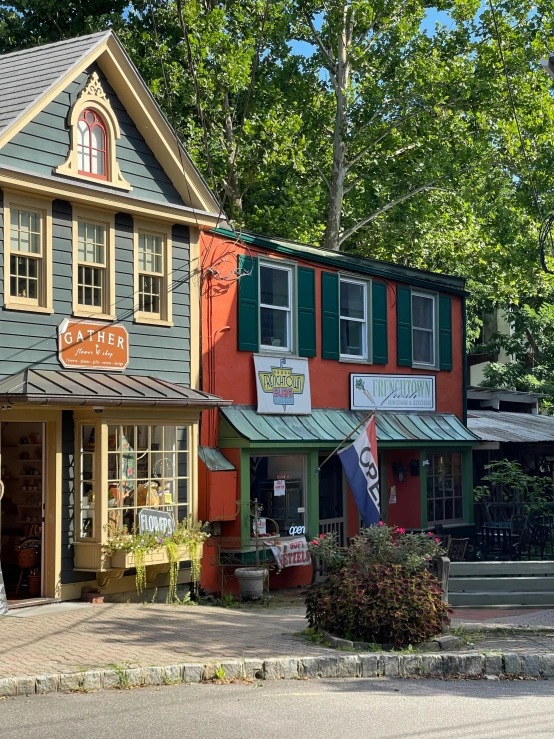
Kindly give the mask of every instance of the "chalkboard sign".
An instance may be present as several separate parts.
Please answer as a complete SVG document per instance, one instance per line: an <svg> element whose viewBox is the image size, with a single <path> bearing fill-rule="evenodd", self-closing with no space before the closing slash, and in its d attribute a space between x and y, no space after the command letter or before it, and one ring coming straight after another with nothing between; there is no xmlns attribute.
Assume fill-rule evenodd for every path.
<svg viewBox="0 0 554 739"><path fill-rule="evenodd" d="M139 513L139 531L141 534L146 532L164 534L168 535L174 532L174 518L172 514L162 511L144 508Z"/></svg>
<svg viewBox="0 0 554 739"><path fill-rule="evenodd" d="M6 594L1 567L0 568L0 616L8 614L8 607Z"/></svg>

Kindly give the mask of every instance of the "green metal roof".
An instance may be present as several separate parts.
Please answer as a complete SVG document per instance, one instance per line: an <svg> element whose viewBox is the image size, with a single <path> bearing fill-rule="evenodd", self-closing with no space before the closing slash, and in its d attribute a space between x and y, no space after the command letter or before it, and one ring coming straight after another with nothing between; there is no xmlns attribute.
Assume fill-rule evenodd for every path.
<svg viewBox="0 0 554 739"><path fill-rule="evenodd" d="M389 279L397 280L412 285L459 295L465 295L465 278L437 273L343 252L335 252L318 247L284 239L245 231L240 231L240 239L245 243L272 250L290 257L304 259L324 265L332 266L342 270ZM236 233L220 226L214 232L230 238L236 239Z"/></svg>
<svg viewBox="0 0 554 739"><path fill-rule="evenodd" d="M311 415L259 415L254 408L242 406L231 406L220 409L224 417L240 436L254 443L277 443L282 444L304 442L323 442L327 444L339 444L366 417L367 413L335 409L314 409ZM377 420L377 437L379 442L392 446L396 443L413 443L415 447L422 442L429 443L479 443L479 439L453 414L431 413L404 413L378 412L376 416Z"/></svg>
<svg viewBox="0 0 554 739"><path fill-rule="evenodd" d="M199 457L210 471L232 471L236 469L234 465L217 449L201 446L199 446L198 451Z"/></svg>

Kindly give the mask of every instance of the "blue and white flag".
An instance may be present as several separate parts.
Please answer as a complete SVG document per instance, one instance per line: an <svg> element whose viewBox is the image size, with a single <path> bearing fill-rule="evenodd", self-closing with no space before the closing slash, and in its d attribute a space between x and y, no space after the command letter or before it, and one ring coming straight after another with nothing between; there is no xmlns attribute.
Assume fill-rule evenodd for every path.
<svg viewBox="0 0 554 739"><path fill-rule="evenodd" d="M347 448L338 453L356 503L366 527L379 522L380 518L379 475L377 460L377 448L375 422L375 415L367 422L356 441Z"/></svg>

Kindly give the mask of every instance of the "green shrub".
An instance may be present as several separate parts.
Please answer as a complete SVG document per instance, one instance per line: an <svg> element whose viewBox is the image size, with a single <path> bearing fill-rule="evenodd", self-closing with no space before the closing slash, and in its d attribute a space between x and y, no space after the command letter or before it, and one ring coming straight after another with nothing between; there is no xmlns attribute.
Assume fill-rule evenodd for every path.
<svg viewBox="0 0 554 739"><path fill-rule="evenodd" d="M311 628L326 631L340 637L358 641L392 644L397 648L426 641L440 633L444 624L449 622L447 605L441 601L441 588L438 580L425 569L414 572L399 564L372 564L361 570L357 567L347 566L340 571L331 573L324 582L312 585L307 592L306 603L308 623Z"/></svg>

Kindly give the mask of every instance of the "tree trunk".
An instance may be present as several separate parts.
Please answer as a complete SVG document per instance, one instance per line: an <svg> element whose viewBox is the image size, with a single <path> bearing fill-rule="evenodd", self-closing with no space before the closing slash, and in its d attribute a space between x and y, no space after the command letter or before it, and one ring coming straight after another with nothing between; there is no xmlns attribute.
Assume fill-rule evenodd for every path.
<svg viewBox="0 0 554 739"><path fill-rule="evenodd" d="M226 197L226 202L230 204L231 215L237 211L242 212L243 208L237 173L236 160L236 143L234 135L232 114L227 91L224 96L223 103L225 114L225 119L224 132L227 151L228 170L223 183Z"/></svg>
<svg viewBox="0 0 554 739"><path fill-rule="evenodd" d="M345 125L348 87L350 80L350 62L348 54L352 41L352 33L353 21L351 8L345 3L342 14L342 25L338 33L338 41L335 88L336 106L335 122L333 137L333 158L329 192L329 202L324 243L325 248L338 251L340 247L340 240L342 209L347 170L346 159Z"/></svg>

